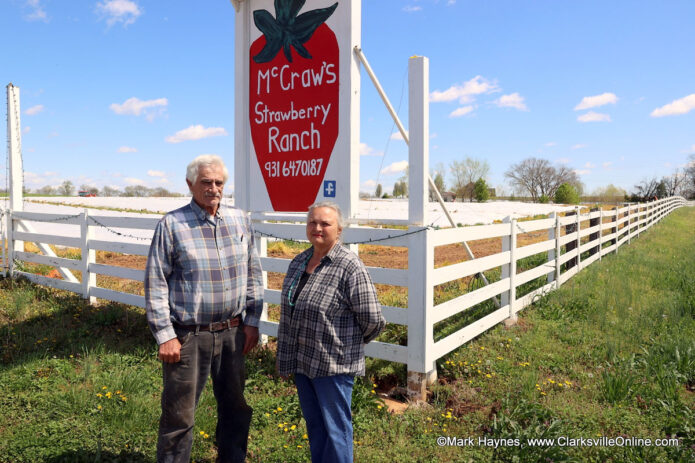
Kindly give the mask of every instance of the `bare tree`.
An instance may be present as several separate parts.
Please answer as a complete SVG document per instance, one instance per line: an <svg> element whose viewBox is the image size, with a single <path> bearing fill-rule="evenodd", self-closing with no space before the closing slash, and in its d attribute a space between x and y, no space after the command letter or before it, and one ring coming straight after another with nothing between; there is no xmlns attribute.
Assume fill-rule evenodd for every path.
<svg viewBox="0 0 695 463"><path fill-rule="evenodd" d="M516 190L527 192L535 202L542 196L553 197L558 188L564 183L568 183L575 187L578 191L583 191L583 186L574 170L564 166L558 167L553 167L548 160L535 158L527 158L517 164L512 165L505 175Z"/></svg>
<svg viewBox="0 0 695 463"><path fill-rule="evenodd" d="M685 180L682 189L682 194L686 197L690 199L695 199L695 153L689 155L689 161L686 165L684 169Z"/></svg>
<svg viewBox="0 0 695 463"><path fill-rule="evenodd" d="M684 172L677 168L672 175L661 178L664 184L666 189L666 195L670 197L680 194L686 180L686 176Z"/></svg>
<svg viewBox="0 0 695 463"><path fill-rule="evenodd" d="M490 169L489 165L487 161L475 159L468 157L462 161L452 161L449 166L452 178L452 188L458 197L462 198L467 197L472 200L474 196L474 184L480 178L486 179L489 173Z"/></svg>
<svg viewBox="0 0 695 463"><path fill-rule="evenodd" d="M72 182L68 180L65 180L58 189L58 193L63 196L71 196L73 195L75 190L74 186Z"/></svg>
<svg viewBox="0 0 695 463"><path fill-rule="evenodd" d="M653 198L657 195L657 191L661 182L655 178L650 179L645 179L640 183L634 186L635 192L632 196L632 201L647 201Z"/></svg>

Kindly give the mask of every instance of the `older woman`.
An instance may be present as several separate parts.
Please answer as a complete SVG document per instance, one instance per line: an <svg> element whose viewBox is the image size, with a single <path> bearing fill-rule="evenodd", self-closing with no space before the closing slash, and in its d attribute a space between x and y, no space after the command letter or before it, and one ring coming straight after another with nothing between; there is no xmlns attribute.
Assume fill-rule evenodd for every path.
<svg viewBox="0 0 695 463"><path fill-rule="evenodd" d="M351 397L355 375L363 375L365 371L364 346L378 335L385 325L375 290L365 266L356 255L339 244L343 226L343 218L338 206L331 202L319 202L309 208L306 229L307 238L313 246L300 254L291 262L283 284L277 355L279 374L283 376L294 374L301 407L307 425L312 462L353 462L353 435L351 419Z"/></svg>

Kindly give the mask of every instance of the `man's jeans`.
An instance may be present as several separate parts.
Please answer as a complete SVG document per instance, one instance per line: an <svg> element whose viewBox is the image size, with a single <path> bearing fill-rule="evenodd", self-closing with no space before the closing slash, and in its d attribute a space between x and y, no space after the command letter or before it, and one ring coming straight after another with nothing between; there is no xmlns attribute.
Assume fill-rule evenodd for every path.
<svg viewBox="0 0 695 463"><path fill-rule="evenodd" d="M163 375L162 410L157 448L157 462L189 462L193 438L194 412L208 377L212 376L214 394L217 402L218 420L216 434L218 449L218 462L241 462L245 460L252 410L246 403L243 393L245 378L243 347L245 338L242 325L214 333L203 331L197 332L177 330L181 344L181 361L177 363L163 363Z"/></svg>
<svg viewBox="0 0 695 463"><path fill-rule="evenodd" d="M353 430L351 420L351 402L354 377L349 375L340 375L314 378L312 379L302 374L295 374L295 381L301 407L307 426L312 463L353 463Z"/></svg>

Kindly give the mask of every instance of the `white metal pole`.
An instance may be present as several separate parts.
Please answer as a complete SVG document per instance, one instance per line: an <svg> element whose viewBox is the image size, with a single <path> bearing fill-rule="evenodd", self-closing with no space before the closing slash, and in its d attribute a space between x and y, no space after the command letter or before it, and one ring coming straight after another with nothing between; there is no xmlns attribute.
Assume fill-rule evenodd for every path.
<svg viewBox="0 0 695 463"><path fill-rule="evenodd" d="M10 82L7 86L7 133L9 153L9 207L11 211L18 212L23 211L23 171L21 147L20 90ZM24 246L22 241L18 241L13 244L14 251L24 251ZM13 220L9 220L8 227L12 227L16 230L17 225ZM8 258L13 259L12 254Z"/></svg>
<svg viewBox="0 0 695 463"><path fill-rule="evenodd" d="M409 224L420 226L428 225L428 204L429 196L428 191L429 141L429 63L427 57L418 56L409 58L409 124L410 128L409 155Z"/></svg>

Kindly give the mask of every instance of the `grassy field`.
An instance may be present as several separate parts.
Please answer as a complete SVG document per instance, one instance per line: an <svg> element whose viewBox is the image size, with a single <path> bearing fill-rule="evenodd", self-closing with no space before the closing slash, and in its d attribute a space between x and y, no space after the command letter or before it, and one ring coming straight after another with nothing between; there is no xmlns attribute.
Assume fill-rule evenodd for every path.
<svg viewBox="0 0 695 463"><path fill-rule="evenodd" d="M695 208L682 208L616 254L584 270L564 286L521 313L519 324L511 328L497 327L439 361L439 379L427 403L413 405L400 415L390 414L378 398L379 389L404 376L404 366L369 360L367 379L357 382L354 397L355 455L358 462L480 461L693 462L695 453ZM38 287L22 281L0 280L0 462L34 462L153 461L162 377L154 344L141 309L115 304L90 307L74 294ZM274 376L273 342L248 357L247 397L254 409L248 461L259 462L309 462L308 442L293 385ZM209 387L202 396L195 428L194 461L214 461L215 404ZM597 446L601 438L651 439L651 445ZM561 445L527 445L527 438L585 439L583 447L573 440ZM438 436L460 437L459 446L439 446ZM657 446L655 440L676 437L679 445ZM493 446L502 439L517 445Z"/></svg>

